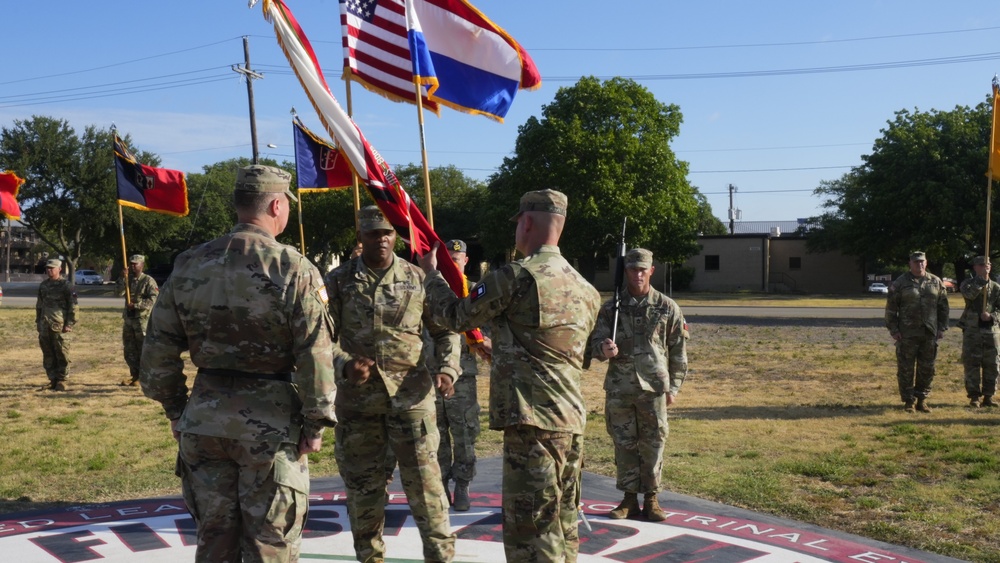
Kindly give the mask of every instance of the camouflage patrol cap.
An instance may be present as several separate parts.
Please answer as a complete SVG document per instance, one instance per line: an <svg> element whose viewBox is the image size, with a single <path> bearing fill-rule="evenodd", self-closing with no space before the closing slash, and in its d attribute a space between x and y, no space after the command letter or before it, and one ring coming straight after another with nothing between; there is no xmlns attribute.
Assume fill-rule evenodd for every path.
<svg viewBox="0 0 1000 563"><path fill-rule="evenodd" d="M58 259L48 259L46 262L46 268L55 268L60 269L62 265L62 261Z"/></svg>
<svg viewBox="0 0 1000 563"><path fill-rule="evenodd" d="M284 193L295 202L297 199L290 189L291 174L281 168L263 165L251 165L239 169L234 191L241 191L261 193Z"/></svg>
<svg viewBox="0 0 1000 563"><path fill-rule="evenodd" d="M646 269L652 267L652 252L648 250L640 248L630 250L626 255L625 260L625 268Z"/></svg>
<svg viewBox="0 0 1000 563"><path fill-rule="evenodd" d="M136 255L132 255L129 259L129 263L132 264L139 264L144 263L145 260L143 255L139 254L134 254Z"/></svg>
<svg viewBox="0 0 1000 563"><path fill-rule="evenodd" d="M910 258L911 261L917 261L922 260L926 261L926 259L925 252L921 251L915 251L911 253Z"/></svg>
<svg viewBox="0 0 1000 563"><path fill-rule="evenodd" d="M361 208L358 212L358 222L360 231L365 232L376 230L393 230L392 226L384 216L377 206L373 205Z"/></svg>
<svg viewBox="0 0 1000 563"><path fill-rule="evenodd" d="M565 216L567 214L568 200L566 195L558 191L549 189L526 192L520 200L519 212L510 219L515 223L523 212L534 211L543 212Z"/></svg>
<svg viewBox="0 0 1000 563"><path fill-rule="evenodd" d="M450 252L458 252L467 253L467 245L464 241L457 239L452 239L445 243L446 249Z"/></svg>
<svg viewBox="0 0 1000 563"><path fill-rule="evenodd" d="M985 256L976 256L972 261L973 266L974 265L985 265L989 262Z"/></svg>

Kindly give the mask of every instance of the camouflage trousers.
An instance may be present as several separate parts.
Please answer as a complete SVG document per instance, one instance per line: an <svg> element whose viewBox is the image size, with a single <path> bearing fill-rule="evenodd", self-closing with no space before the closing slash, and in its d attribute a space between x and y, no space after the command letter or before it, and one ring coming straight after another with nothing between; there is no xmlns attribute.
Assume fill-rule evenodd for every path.
<svg viewBox="0 0 1000 563"><path fill-rule="evenodd" d="M132 379L138 379L139 375L139 368L142 352L142 347L146 333L148 317L146 319L136 318L126 318L123 323L122 338L123 344L124 358L129 368Z"/></svg>
<svg viewBox="0 0 1000 563"><path fill-rule="evenodd" d="M440 435L440 443L437 454L438 462L444 479L458 481L471 482L476 474L476 463L475 444L481 429L479 416L480 410L477 395L477 383L475 375L463 374L454 384L454 395L446 400L437 391L435 404L437 415L437 424Z"/></svg>
<svg viewBox="0 0 1000 563"><path fill-rule="evenodd" d="M616 471L616 488L627 493L657 493L661 491L663 456L669 430L667 414L666 393L643 392L638 394L617 395L607 394L605 406L606 428L614 444Z"/></svg>
<svg viewBox="0 0 1000 563"><path fill-rule="evenodd" d="M183 498L197 525L196 562L290 563L299 561L300 542L308 510L309 481L307 456L299 456L297 445L285 443L250 442L188 433L181 433L176 474L181 477Z"/></svg>
<svg viewBox="0 0 1000 563"><path fill-rule="evenodd" d="M935 363L938 346L936 335L926 332L918 336L903 336L901 340L896 342L897 370L897 379L900 396L903 402L911 401L915 398L925 398L929 395L935 372Z"/></svg>
<svg viewBox="0 0 1000 563"><path fill-rule="evenodd" d="M977 399L982 396L990 397L995 395L998 376L1000 372L1000 333L989 330L982 330L975 328L968 328L963 334L963 347L962 354L964 370L964 378L967 395L970 399Z"/></svg>
<svg viewBox="0 0 1000 563"><path fill-rule="evenodd" d="M436 456L439 440L434 411L430 409L415 409L378 414L356 412L337 406L338 423L335 429L335 456L347 493L347 506L357 560L364 562L384 561L385 545L382 537L385 520L386 482L385 475L386 453L390 448L398 460L402 485L422 540L424 561L449 562L454 558L456 537L451 531L448 510L448 502Z"/></svg>
<svg viewBox="0 0 1000 563"><path fill-rule="evenodd" d="M53 382L65 380L68 374L68 364L69 342L62 332L49 330L41 330L39 333L39 343L43 356L43 366L49 380Z"/></svg>
<svg viewBox="0 0 1000 563"><path fill-rule="evenodd" d="M505 427L504 432L502 501L503 535L506 560L521 562L577 562L579 549L578 516L583 436L570 433L549 431L526 425Z"/></svg>

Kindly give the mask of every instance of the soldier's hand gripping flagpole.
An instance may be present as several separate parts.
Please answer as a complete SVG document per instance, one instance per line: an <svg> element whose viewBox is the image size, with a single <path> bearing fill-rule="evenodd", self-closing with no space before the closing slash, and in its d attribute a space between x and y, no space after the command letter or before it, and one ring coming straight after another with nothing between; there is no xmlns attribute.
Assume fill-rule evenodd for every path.
<svg viewBox="0 0 1000 563"><path fill-rule="evenodd" d="M620 294L624 281L625 257L626 251L625 234L627 223L627 217L624 217L621 235L619 242L615 268L614 289L614 309L612 329L610 338L613 343L616 339L617 329L621 302Z"/></svg>

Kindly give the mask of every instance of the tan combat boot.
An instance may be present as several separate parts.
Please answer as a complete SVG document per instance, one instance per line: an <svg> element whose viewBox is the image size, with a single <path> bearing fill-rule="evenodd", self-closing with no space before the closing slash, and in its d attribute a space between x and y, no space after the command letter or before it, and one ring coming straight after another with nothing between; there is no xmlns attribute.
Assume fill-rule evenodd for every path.
<svg viewBox="0 0 1000 563"><path fill-rule="evenodd" d="M993 397L991 396L984 396L981 405L984 407L997 407L997 403L993 401Z"/></svg>
<svg viewBox="0 0 1000 563"><path fill-rule="evenodd" d="M642 512L647 520L657 522L665 520L667 517L666 513L661 509L658 503L658 499L656 493L646 493L644 496L644 504Z"/></svg>
<svg viewBox="0 0 1000 563"><path fill-rule="evenodd" d="M619 506L609 512L608 517L612 519L623 519L636 517L640 515L641 510L638 504L637 495L636 493L625 493L624 497Z"/></svg>
<svg viewBox="0 0 1000 563"><path fill-rule="evenodd" d="M932 412L931 407L926 403L925 398L921 397L917 398L916 410L921 412L928 413Z"/></svg>
<svg viewBox="0 0 1000 563"><path fill-rule="evenodd" d="M914 401L913 399L907 399L904 404L904 411L909 412L915 412Z"/></svg>
<svg viewBox="0 0 1000 563"><path fill-rule="evenodd" d="M455 485L453 506L456 511L468 511L470 508L469 485L468 481L456 480L456 485Z"/></svg>

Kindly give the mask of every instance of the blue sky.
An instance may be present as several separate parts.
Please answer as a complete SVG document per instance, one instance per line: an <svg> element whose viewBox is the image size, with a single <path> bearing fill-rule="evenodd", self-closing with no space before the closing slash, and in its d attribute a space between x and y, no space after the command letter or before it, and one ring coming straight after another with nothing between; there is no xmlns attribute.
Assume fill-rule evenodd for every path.
<svg viewBox="0 0 1000 563"><path fill-rule="evenodd" d="M811 194L821 181L838 178L859 162L897 109L949 110L959 105L974 106L989 94L991 78L1000 71L1000 3L984 0L945 2L926 0L809 2L804 0L671 2L660 0L621 2L533 0L478 0L475 5L528 49L543 76L542 89L519 92L504 124L442 108L441 116L425 115L425 132L431 166L452 164L483 180L512 152L519 126L553 100L556 91L585 75L633 77L664 103L679 105L685 120L672 148L691 168L690 181L706 195L717 217L728 222L729 184L737 186L734 202L744 221L788 220L820 214L822 201ZM5 3L4 55L0 61L0 128L37 114L65 119L80 133L88 124L106 128L114 123L142 149L161 155L163 166L198 173L203 165L251 153L246 86L230 66L243 63L242 35L250 36L251 66L266 76L253 84L261 155L292 161L290 109L294 106L307 125L320 132L319 122L280 51L259 4L250 11L245 0L104 0L100 2L33 1ZM370 142L393 164L420 163L419 133L414 106L390 102L353 84L354 117ZM311 40L336 98L346 106L337 0L285 0ZM889 68L858 70L872 64Z"/></svg>

